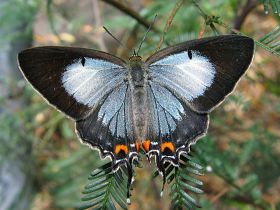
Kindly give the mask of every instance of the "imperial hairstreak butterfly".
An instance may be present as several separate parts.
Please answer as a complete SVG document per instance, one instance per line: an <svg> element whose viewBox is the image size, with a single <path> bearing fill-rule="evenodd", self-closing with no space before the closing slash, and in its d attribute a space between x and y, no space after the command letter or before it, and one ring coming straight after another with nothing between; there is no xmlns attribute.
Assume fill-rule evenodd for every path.
<svg viewBox="0 0 280 210"><path fill-rule="evenodd" d="M237 35L223 35L184 42L161 50L152 55L145 61L136 53L126 61L107 53L89 49L69 47L38 47L25 50L19 53L18 58L19 66L26 78L37 91L52 105L75 121L77 133L82 142L92 147L100 150L102 157L110 157L115 171L120 164L126 164L129 173L129 184L131 183L133 158L137 158L142 147L148 157L155 156L158 170L164 174L163 162L170 161L174 166L178 165L180 154L189 152L190 146L206 133L209 120L208 115L214 108L218 106L233 89L250 64L253 56L254 48L254 41L250 38Z"/></svg>

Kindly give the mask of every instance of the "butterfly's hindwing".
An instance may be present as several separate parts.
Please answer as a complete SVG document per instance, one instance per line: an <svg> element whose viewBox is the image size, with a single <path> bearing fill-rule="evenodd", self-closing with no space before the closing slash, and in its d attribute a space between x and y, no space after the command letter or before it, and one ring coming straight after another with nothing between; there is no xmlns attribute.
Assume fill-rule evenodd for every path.
<svg viewBox="0 0 280 210"><path fill-rule="evenodd" d="M188 152L190 145L194 143L197 138L206 132L208 125L208 115L195 112L188 107L185 103L174 95L174 94L164 87L156 83L150 82L148 91L149 97L150 120L148 137L153 140L150 147L150 152L158 153L159 158L163 161L166 159L172 160L174 164L178 164L178 156L181 151Z"/></svg>
<svg viewBox="0 0 280 210"><path fill-rule="evenodd" d="M104 156L110 156L116 165L118 161L131 158L130 156L137 156L138 152L133 138L133 132L131 124L131 119L130 100L130 91L127 84L123 84L113 89L109 94L105 95L102 101L98 106L89 116L84 119L80 120L76 122L76 128L80 137L82 141L94 147L98 147Z"/></svg>

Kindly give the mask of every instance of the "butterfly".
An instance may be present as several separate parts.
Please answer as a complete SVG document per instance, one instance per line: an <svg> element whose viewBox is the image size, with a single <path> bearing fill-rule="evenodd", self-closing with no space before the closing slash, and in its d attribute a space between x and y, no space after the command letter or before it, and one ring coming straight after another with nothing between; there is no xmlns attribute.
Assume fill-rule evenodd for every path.
<svg viewBox="0 0 280 210"><path fill-rule="evenodd" d="M144 61L136 52L126 61L107 53L90 49L67 47L46 46L27 49L18 54L18 64L24 76L37 91L52 105L75 121L76 130L81 142L99 150L102 158L111 157L113 167L116 171L121 164L125 164L128 170L130 184L132 179L132 163L134 159L138 159L140 150L144 151L148 158L155 157L157 168L164 176L164 163L168 161L178 167L181 153L189 153L190 146L206 133L209 121L209 113L215 108L232 92L238 81L250 65L254 51L254 41L248 37L236 35L224 35L220 36L197 39L171 46L157 52Z"/></svg>

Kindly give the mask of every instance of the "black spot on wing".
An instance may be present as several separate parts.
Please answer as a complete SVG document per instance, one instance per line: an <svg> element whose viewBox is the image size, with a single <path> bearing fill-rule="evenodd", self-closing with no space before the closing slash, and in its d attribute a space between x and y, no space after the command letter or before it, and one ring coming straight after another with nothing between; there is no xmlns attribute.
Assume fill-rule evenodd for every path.
<svg viewBox="0 0 280 210"><path fill-rule="evenodd" d="M85 64L85 59L86 58L82 57L81 62L84 67Z"/></svg>
<svg viewBox="0 0 280 210"><path fill-rule="evenodd" d="M192 59L192 54L191 50L186 51L188 52L188 55L189 59Z"/></svg>

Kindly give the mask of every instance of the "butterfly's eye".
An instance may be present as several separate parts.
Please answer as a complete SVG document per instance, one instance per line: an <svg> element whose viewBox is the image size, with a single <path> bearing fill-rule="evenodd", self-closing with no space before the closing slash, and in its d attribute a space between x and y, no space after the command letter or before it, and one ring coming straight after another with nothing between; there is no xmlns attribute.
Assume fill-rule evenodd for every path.
<svg viewBox="0 0 280 210"><path fill-rule="evenodd" d="M189 59L192 59L192 53L189 49L188 51L188 55Z"/></svg>
<svg viewBox="0 0 280 210"><path fill-rule="evenodd" d="M81 63L84 67L85 63L85 59L86 58L82 57L81 62Z"/></svg>

